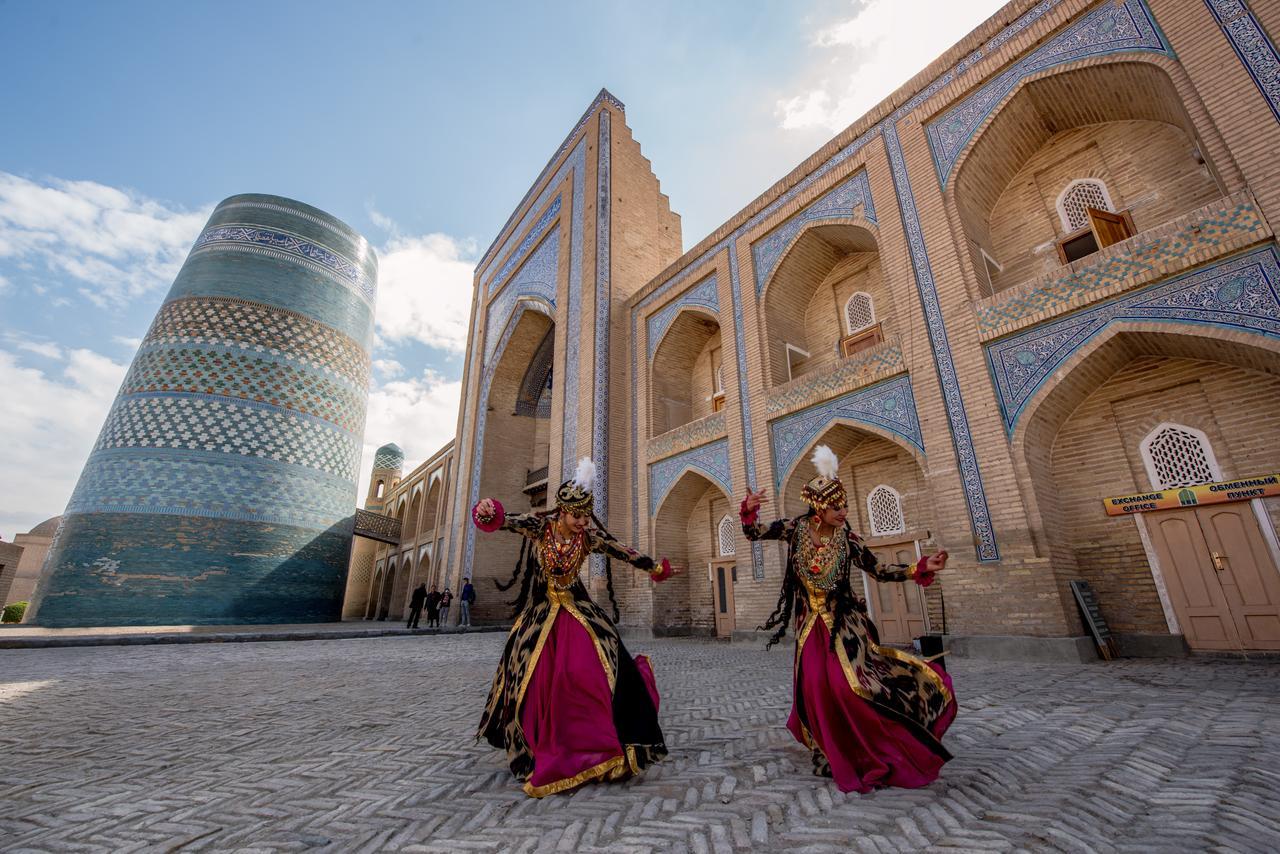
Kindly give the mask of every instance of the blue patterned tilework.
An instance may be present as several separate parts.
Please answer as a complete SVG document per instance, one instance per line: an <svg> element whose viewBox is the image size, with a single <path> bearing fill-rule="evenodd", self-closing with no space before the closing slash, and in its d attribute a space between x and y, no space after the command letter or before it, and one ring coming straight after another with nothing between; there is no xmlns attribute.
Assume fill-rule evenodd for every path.
<svg viewBox="0 0 1280 854"><path fill-rule="evenodd" d="M142 393L184 393L222 396L269 404L324 420L348 432L359 435L363 430L368 387L357 389L334 381L322 373L275 355L207 346L176 347L147 345L138 352L120 391L121 396Z"/></svg>
<svg viewBox="0 0 1280 854"><path fill-rule="evenodd" d="M774 485L779 491L783 488L785 479L809 445L834 423L849 422L871 426L900 437L923 455L924 447L915 401L909 377L903 376L852 392L781 418L769 423L774 465Z"/></svg>
<svg viewBox="0 0 1280 854"><path fill-rule="evenodd" d="M189 515L194 513L204 517L269 522L322 529L340 522L351 514L349 481L344 477L322 473L308 467L270 460L238 458L220 451L151 448L142 453L135 449L95 450L66 513L135 513Z"/></svg>
<svg viewBox="0 0 1280 854"><path fill-rule="evenodd" d="M250 252L285 259L331 276L340 283L350 288L372 306L376 292L376 285L358 266L327 247L297 235L273 229L244 225L226 225L206 229L197 239L191 253L192 256L210 252Z"/></svg>
<svg viewBox="0 0 1280 854"><path fill-rule="evenodd" d="M795 407L818 402L833 394L870 384L907 370L901 347L896 337L877 346L840 360L834 369L811 375L807 374L771 392L766 402L766 415L772 417Z"/></svg>
<svg viewBox="0 0 1280 854"><path fill-rule="evenodd" d="M999 340L986 348L988 364L995 381L1005 426L1010 435L1034 394L1070 356L1113 323L1126 321L1188 324L1242 330L1280 339L1280 256L1273 244L1110 300Z"/></svg>
<svg viewBox="0 0 1280 854"><path fill-rule="evenodd" d="M288 361L317 372L356 391L366 389L369 383L370 355L359 342L307 317L272 306L242 300L216 297L190 297L165 302L145 336L145 347L181 346L214 350L226 349Z"/></svg>
<svg viewBox="0 0 1280 854"><path fill-rule="evenodd" d="M497 287L503 282L514 267L524 258L546 230L547 226L555 220L562 206L562 196L556 196L546 210L520 244L489 282L488 287L488 295L492 296Z"/></svg>
<svg viewBox="0 0 1280 854"><path fill-rule="evenodd" d="M647 460L652 462L685 450L699 446L726 435L726 424L725 413L721 411L693 421L659 435L648 443L647 452Z"/></svg>
<svg viewBox="0 0 1280 854"><path fill-rule="evenodd" d="M511 280L491 303L487 313L485 332L485 365L494 358L497 342L511 317L518 300L531 297L541 299L554 311L556 304L556 273L559 255L559 229L549 234Z"/></svg>
<svg viewBox="0 0 1280 854"><path fill-rule="evenodd" d="M195 394L154 393L123 396L113 405L94 449L121 448L181 448L210 451L275 460L309 467L354 481L358 473L360 446L359 434L338 430L324 421L295 413L276 406Z"/></svg>
<svg viewBox="0 0 1280 854"><path fill-rule="evenodd" d="M696 306L707 309L718 317L720 311L717 280L714 273L706 279L648 318L647 326L648 357L651 362L662 338L680 311L686 308Z"/></svg>
<svg viewBox="0 0 1280 854"><path fill-rule="evenodd" d="M404 451L393 442L379 447L375 453L373 468L397 471L402 469L404 461Z"/></svg>
<svg viewBox="0 0 1280 854"><path fill-rule="evenodd" d="M877 220L867 175L864 169L810 203L798 213L751 245L757 295L762 293L769 278L799 233L812 223L854 216L861 206L863 218L875 225Z"/></svg>
<svg viewBox="0 0 1280 854"><path fill-rule="evenodd" d="M1205 0L1205 4L1213 15L1240 60L1270 107L1274 118L1280 121L1280 53L1244 0Z"/></svg>
<svg viewBox="0 0 1280 854"><path fill-rule="evenodd" d="M592 456L599 471L596 501L597 514L601 519L608 520L609 498L608 480L609 446L608 442L611 351L609 347L612 303L611 279L611 115L608 110L602 110L599 117L596 204L597 213L596 232L596 284L594 334L594 373ZM599 578L605 575L605 558L598 554L591 557L591 573Z"/></svg>
<svg viewBox="0 0 1280 854"><path fill-rule="evenodd" d="M947 335L929 259L894 119L886 125L884 135L901 216L908 241L909 253L924 313L936 369L963 484L979 562L999 561L999 552L966 411Z"/></svg>
<svg viewBox="0 0 1280 854"><path fill-rule="evenodd" d="M51 570L32 613L39 625L101 625L105 615L122 614L121 624L257 622L259 595L271 600L270 588L295 590L297 604L273 600L272 622L333 618L341 607L366 406L376 260L361 237L324 213L289 200L266 196L238 196L220 204L183 267L134 360L67 507L68 526L49 555ZM197 544L185 538L190 530L214 532ZM313 605L322 588L333 600L317 610ZM254 244L255 252L229 248L242 242Z"/></svg>
<svg viewBox="0 0 1280 854"><path fill-rule="evenodd" d="M730 466L728 452L728 439L723 439L666 459L649 466L650 516L656 515L663 501L679 479L687 471L695 471L705 476L720 487L727 496L732 496Z"/></svg>
<svg viewBox="0 0 1280 854"><path fill-rule="evenodd" d="M1150 52L1172 54L1143 0L1104 3L1085 15L928 124L926 130L940 182L945 185L957 158L984 121L1022 80L1041 71L1086 58L1120 52Z"/></svg>
<svg viewBox="0 0 1280 854"><path fill-rule="evenodd" d="M52 546L34 607L38 625L55 627L93 625L209 625L326 622L340 620L346 572L335 572L334 566L345 567L350 550L353 517L326 529L188 515L118 513L78 513L65 516L61 533Z"/></svg>

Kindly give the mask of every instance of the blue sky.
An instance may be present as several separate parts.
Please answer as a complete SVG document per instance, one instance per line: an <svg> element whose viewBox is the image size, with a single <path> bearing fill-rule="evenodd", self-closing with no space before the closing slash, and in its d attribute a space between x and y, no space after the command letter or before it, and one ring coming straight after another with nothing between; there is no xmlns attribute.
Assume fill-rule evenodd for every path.
<svg viewBox="0 0 1280 854"><path fill-rule="evenodd" d="M774 0L770 2L271 2L59 2L0 0L0 253L0 535L7 539L62 510L135 349L213 204L237 192L263 192L292 197L326 210L363 232L378 249L381 263L377 346L365 450L396 440L414 465L436 450L454 432L472 266L573 123L603 85L627 105L627 120L683 222L684 244L690 247L1000 7L994 0Z"/></svg>

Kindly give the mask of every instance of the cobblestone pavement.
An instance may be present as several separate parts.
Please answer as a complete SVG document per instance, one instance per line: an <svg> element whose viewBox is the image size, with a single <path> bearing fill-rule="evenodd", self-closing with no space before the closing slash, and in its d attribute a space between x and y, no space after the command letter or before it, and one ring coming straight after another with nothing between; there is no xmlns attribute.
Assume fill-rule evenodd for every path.
<svg viewBox="0 0 1280 854"><path fill-rule="evenodd" d="M757 645L664 640L630 644L654 655L671 758L634 781L536 801L523 796L497 752L470 739L503 638L494 634L254 644L20 650L0 652L0 848L6 851L181 850L635 851L852 850L1277 851L1280 847L1280 663L1204 660L1059 666L953 662L961 712L946 741L957 757L928 789L847 796L811 774L808 757L782 728L789 703L789 649L766 653Z"/></svg>

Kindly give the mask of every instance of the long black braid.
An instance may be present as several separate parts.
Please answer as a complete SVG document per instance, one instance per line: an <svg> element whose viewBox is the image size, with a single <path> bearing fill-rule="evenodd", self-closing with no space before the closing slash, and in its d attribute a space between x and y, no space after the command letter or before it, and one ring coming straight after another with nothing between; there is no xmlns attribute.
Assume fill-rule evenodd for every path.
<svg viewBox="0 0 1280 854"><path fill-rule="evenodd" d="M620 620L620 611L615 597L611 558L606 552L605 557L605 570L607 585L607 590L612 608L613 620L616 625ZM605 540L618 543L616 539L592 511L592 519L600 534Z"/></svg>
<svg viewBox="0 0 1280 854"><path fill-rule="evenodd" d="M766 631L776 629L766 645L766 650L777 644L785 635L794 613L800 585L792 570L796 546L796 542L801 526L797 524L789 539L782 587L774 610L765 623L756 629ZM811 511L798 518L803 519L814 515Z"/></svg>

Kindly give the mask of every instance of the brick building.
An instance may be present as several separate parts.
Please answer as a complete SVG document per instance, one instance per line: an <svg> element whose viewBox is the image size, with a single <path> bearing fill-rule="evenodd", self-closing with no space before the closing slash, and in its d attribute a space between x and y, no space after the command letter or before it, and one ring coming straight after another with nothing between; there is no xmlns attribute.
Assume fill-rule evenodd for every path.
<svg viewBox="0 0 1280 854"><path fill-rule="evenodd" d="M480 536L467 521L470 504L495 495L517 511L540 506L583 454L601 463L600 513L616 536L685 567L683 575L658 589L625 568L614 569L626 626L664 633L720 634L755 629L778 597L783 551L744 542L735 508L747 484L769 490L764 515L797 512L811 447L824 442L836 450L851 497L851 521L886 557L904 561L941 546L952 554L950 569L925 601L902 587L867 588L873 614L890 640L942 629L976 648L1016 649L1019 655L1069 658L1092 655L1068 582L1088 580L1123 650L1280 649L1280 500L1265 480L1280 469L1280 259L1270 221L1279 218L1280 4L1231 0L1015 0L683 255L679 224L631 133L621 103L603 91L552 157L478 265L457 443L445 450L444 504L433 504L433 572L445 583L507 576L519 545L512 536ZM1184 489L1182 503L1128 503L1146 511L1108 516L1103 499L1257 477L1258 488ZM484 583L476 619L500 618L503 600ZM395 498L414 514L404 483Z"/></svg>

